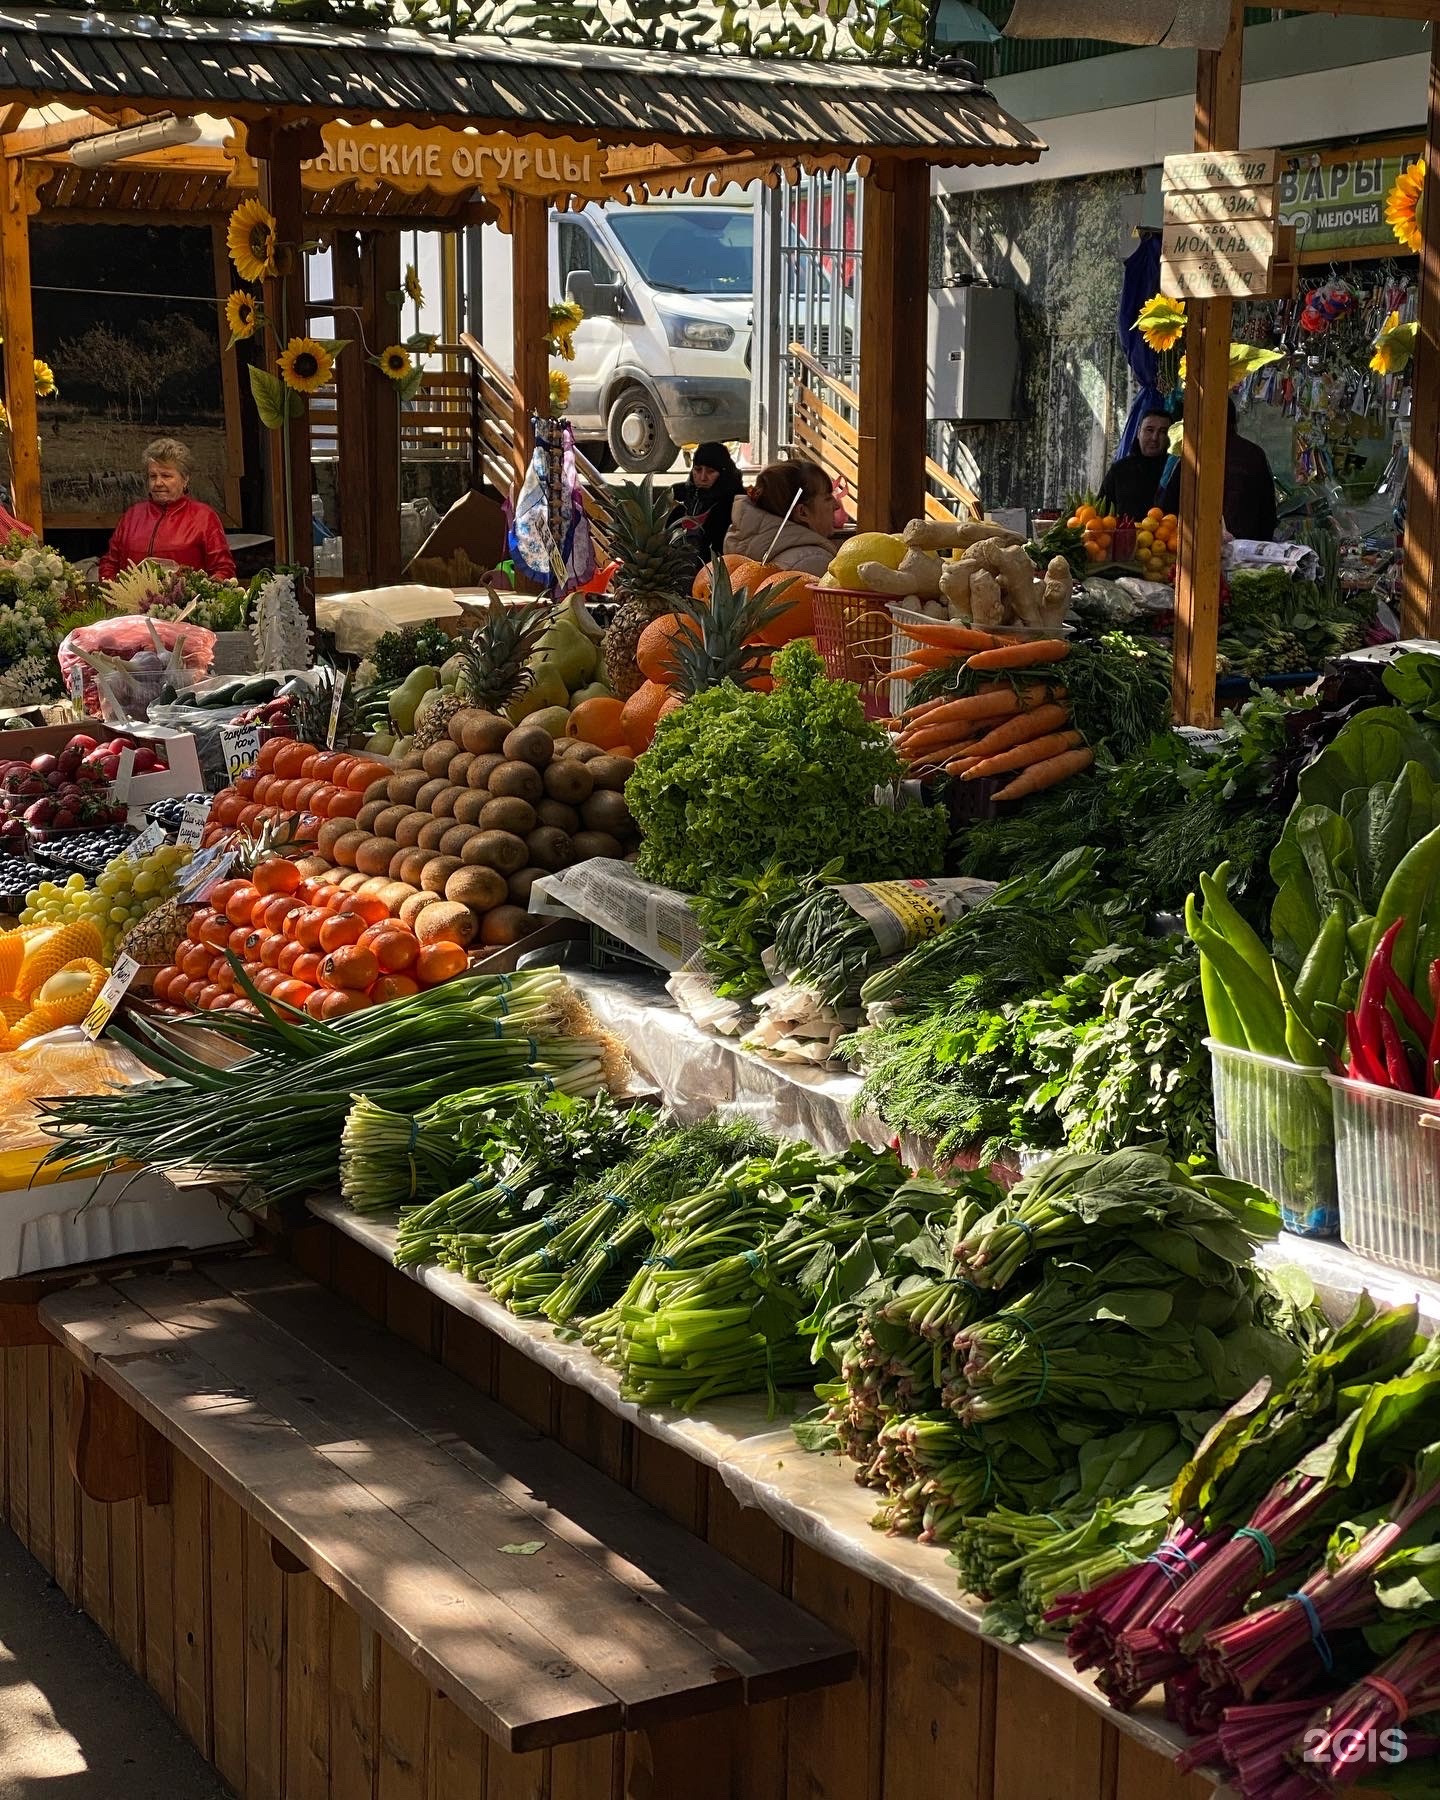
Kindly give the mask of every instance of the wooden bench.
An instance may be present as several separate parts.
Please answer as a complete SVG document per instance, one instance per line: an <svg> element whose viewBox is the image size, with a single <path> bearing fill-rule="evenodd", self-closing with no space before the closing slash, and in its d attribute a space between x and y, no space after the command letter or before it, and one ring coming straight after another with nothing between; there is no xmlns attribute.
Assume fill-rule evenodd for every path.
<svg viewBox="0 0 1440 1800"><path fill-rule="evenodd" d="M41 1301L39 1319L82 1367L84 1392L72 1424L72 1458L81 1487L95 1500L166 1499L168 1447L191 1461L269 1534L279 1567L310 1570L422 1675L507 1750L522 1752L829 1686L854 1674L857 1654L841 1637L634 1496L287 1265L259 1257L63 1290Z"/></svg>

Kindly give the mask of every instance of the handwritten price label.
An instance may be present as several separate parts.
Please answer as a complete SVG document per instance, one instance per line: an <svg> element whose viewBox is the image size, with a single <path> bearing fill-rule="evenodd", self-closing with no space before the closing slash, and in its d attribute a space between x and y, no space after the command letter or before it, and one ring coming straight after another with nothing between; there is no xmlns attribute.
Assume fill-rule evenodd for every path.
<svg viewBox="0 0 1440 1800"><path fill-rule="evenodd" d="M92 1042L102 1034L118 1005L139 971L140 964L127 953L119 953L116 958L111 975L98 994L82 1025L83 1032Z"/></svg>
<svg viewBox="0 0 1440 1800"><path fill-rule="evenodd" d="M110 791L112 803L116 805L127 805L136 756L134 748L126 748L120 753L116 775L111 784Z"/></svg>
<svg viewBox="0 0 1440 1800"><path fill-rule="evenodd" d="M260 732L258 726L250 726L222 728L220 735L228 782L232 784L253 772L257 764L260 746Z"/></svg>
<svg viewBox="0 0 1440 1800"><path fill-rule="evenodd" d="M212 803L208 797L202 801L187 802L183 808L177 835L177 846L199 850Z"/></svg>
<svg viewBox="0 0 1440 1800"><path fill-rule="evenodd" d="M346 680L346 672L341 670L336 673L327 730L326 741L327 750L334 748L341 715L343 694Z"/></svg>
<svg viewBox="0 0 1440 1800"><path fill-rule="evenodd" d="M218 844L199 853L187 867L181 880L177 885L176 899L182 904L202 903L226 873L234 860L234 851L225 849Z"/></svg>

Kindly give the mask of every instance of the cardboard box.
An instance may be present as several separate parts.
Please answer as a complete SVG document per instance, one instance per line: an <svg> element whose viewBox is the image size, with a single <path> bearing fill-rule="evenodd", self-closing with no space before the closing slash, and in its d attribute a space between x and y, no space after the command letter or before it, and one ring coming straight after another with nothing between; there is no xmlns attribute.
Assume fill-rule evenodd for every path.
<svg viewBox="0 0 1440 1800"><path fill-rule="evenodd" d="M132 777L127 802L129 823L143 825L144 813L155 801L203 791L204 785L194 736L142 722L117 730L96 719L86 718L61 724L0 733L0 757L30 760L39 754L58 754L75 736L85 734L103 743L121 735L163 750L169 769Z"/></svg>

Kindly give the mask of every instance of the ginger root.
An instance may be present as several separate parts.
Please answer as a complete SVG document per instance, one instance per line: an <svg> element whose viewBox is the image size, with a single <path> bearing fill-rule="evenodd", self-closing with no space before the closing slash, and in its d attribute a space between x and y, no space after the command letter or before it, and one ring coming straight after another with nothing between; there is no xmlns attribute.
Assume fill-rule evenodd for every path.
<svg viewBox="0 0 1440 1800"><path fill-rule="evenodd" d="M1004 542L1018 544L1023 541L1020 536L1009 529L984 520L959 521L915 519L908 522L901 533L902 540L909 548L932 551L965 550L980 542L994 538Z"/></svg>
<svg viewBox="0 0 1440 1800"><path fill-rule="evenodd" d="M969 616L971 601L971 581L976 565L964 559L954 559L942 564L939 584L941 597L965 615Z"/></svg>
<svg viewBox="0 0 1440 1800"><path fill-rule="evenodd" d="M1064 620L1070 608L1074 583L1071 567L1065 557L1056 555L1047 565L1044 576L1039 623L1047 627L1058 627Z"/></svg>
<svg viewBox="0 0 1440 1800"><path fill-rule="evenodd" d="M975 567L970 577L969 588L971 615L974 624L979 627L1000 626L1007 622L1005 599L1000 582L994 573L984 567Z"/></svg>

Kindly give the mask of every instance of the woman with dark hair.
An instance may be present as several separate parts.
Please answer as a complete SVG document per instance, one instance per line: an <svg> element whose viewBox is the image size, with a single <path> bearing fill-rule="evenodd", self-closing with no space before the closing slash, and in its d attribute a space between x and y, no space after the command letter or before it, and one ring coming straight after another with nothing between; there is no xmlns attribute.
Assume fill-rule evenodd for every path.
<svg viewBox="0 0 1440 1800"><path fill-rule="evenodd" d="M675 489L676 508L692 531L697 552L706 563L722 552L735 501L743 491L743 479L725 444L711 441L700 444L693 453L689 478Z"/></svg>
<svg viewBox="0 0 1440 1800"><path fill-rule="evenodd" d="M725 551L784 568L819 575L825 574L837 548L834 540L835 506L832 480L817 464L799 459L770 465L763 470L748 494L736 499L731 526L725 540Z"/></svg>

